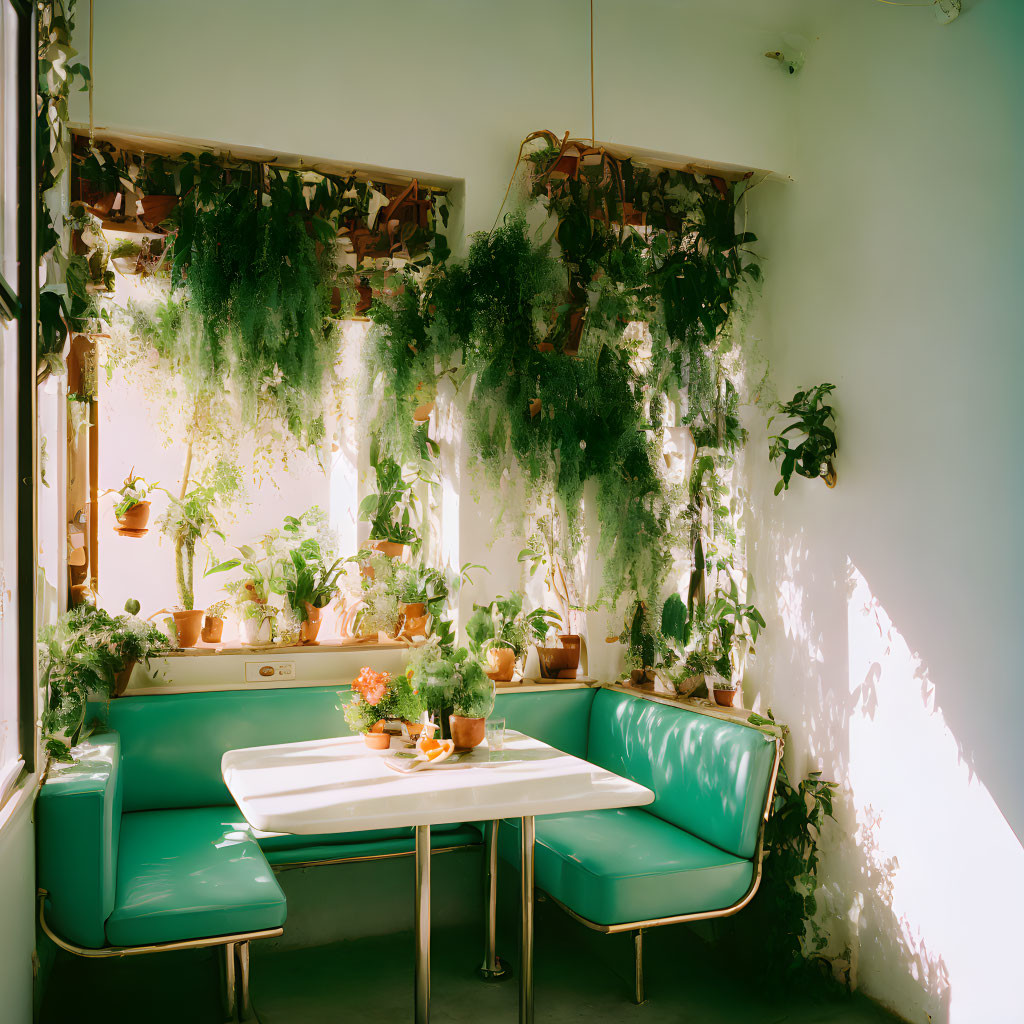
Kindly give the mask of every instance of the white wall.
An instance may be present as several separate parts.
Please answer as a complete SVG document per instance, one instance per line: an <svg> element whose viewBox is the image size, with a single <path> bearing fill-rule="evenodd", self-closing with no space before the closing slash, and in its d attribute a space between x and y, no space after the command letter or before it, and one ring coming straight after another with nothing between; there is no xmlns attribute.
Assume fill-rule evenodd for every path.
<svg viewBox="0 0 1024 1024"><path fill-rule="evenodd" d="M939 28L931 11L858 0L732 0L709 5L691 0L597 1L598 138L792 173L795 184L762 188L751 208L767 259L764 316L757 331L783 396L802 382L830 379L838 385L841 449L837 491L799 480L784 498L772 499L761 417L752 411L752 562L769 625L750 683L793 726L795 766L818 765L844 785L842 823L825 866L839 913L860 907L853 943L861 986L914 1021L1011 1020L1021 890L1024 813L1016 739L1015 601L1021 556L1012 525L1021 500L1015 384L1021 367L1012 339L1021 320L1019 171L1020 5L1007 0L968 0L957 24ZM465 179L465 230L491 226L522 136L538 127L589 131L586 1L356 3L182 0L174 5L106 0L96 10L96 124L433 172ZM459 503L459 560L489 561L486 513L465 500ZM760 54L792 42L807 48L807 67L791 79ZM514 584L498 572L477 592L492 593ZM86 12L80 12L81 50L85 52ZM81 95L74 116L87 118Z"/></svg>
<svg viewBox="0 0 1024 1024"><path fill-rule="evenodd" d="M753 504L750 517L754 569L768 626L753 676L763 698L794 730L795 763L843 782L842 826L826 864L839 913L859 910L859 980L863 988L916 1022L1023 1020L1018 986L1019 922L1024 911L1024 810L1017 703L1020 695L1018 585L1023 566L1017 526L1021 505L1020 325L1024 316L1019 230L1024 210L1019 184L1024 163L1020 129L1024 79L1018 48L1024 41L1024 6L1007 0L967 1L960 20L940 28L932 11L848 2L820 4L805 32L818 37L795 84L796 127L792 186L766 191L757 212L766 260L765 347L781 397L822 379L835 382L839 424L838 488L798 479L784 497L773 498L762 423L752 415Z"/></svg>
<svg viewBox="0 0 1024 1024"><path fill-rule="evenodd" d="M6 1024L28 1024L32 1020L33 1000L33 952L35 945L35 847L32 820L32 809L37 778L33 778L13 795L0 813L0 920L3 924L3 954L0 959L0 1016Z"/></svg>

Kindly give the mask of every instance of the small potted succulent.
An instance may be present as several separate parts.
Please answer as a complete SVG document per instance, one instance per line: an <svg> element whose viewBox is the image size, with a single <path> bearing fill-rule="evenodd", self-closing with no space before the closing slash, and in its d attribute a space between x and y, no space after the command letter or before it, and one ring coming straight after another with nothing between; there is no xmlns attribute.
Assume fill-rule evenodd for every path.
<svg viewBox="0 0 1024 1024"><path fill-rule="evenodd" d="M122 486L117 492L118 500L113 510L117 521L115 531L125 536L138 537L147 532L151 506L149 495L157 486L136 475L133 466Z"/></svg>
<svg viewBox="0 0 1024 1024"><path fill-rule="evenodd" d="M229 600L222 600L208 605L204 613L201 635L202 641L206 643L220 643L222 638L224 625L224 617L230 604Z"/></svg>
<svg viewBox="0 0 1024 1024"><path fill-rule="evenodd" d="M408 639L425 639L430 636L434 624L440 621L454 585L462 580L453 582L443 570L432 568L416 568L401 563L395 566L395 584L402 620L400 635Z"/></svg>
<svg viewBox="0 0 1024 1024"><path fill-rule="evenodd" d="M521 665L531 641L543 640L551 628L561 622L557 613L539 607L528 613L523 611L524 595L515 590L507 597L499 596L486 605L474 605L473 612L465 628L471 647L479 658L486 659L487 673L495 682L510 682L517 667ZM579 649L577 645L577 665Z"/></svg>
<svg viewBox="0 0 1024 1024"><path fill-rule="evenodd" d="M337 705L343 711L345 721L352 733L362 735L367 748L385 751L390 746L391 734L385 729L389 722L412 724L422 714L423 706L416 688L407 674L393 677L387 672L376 672L366 665L353 682L351 696L347 703ZM339 697L346 696L340 690Z"/></svg>

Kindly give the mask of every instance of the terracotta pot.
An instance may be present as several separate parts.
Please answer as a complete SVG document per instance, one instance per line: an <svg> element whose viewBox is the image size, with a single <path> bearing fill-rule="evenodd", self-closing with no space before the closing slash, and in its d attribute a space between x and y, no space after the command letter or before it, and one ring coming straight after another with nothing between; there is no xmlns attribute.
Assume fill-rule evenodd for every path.
<svg viewBox="0 0 1024 1024"><path fill-rule="evenodd" d="M222 637L224 624L224 620L217 616L204 615L201 633L201 639L207 643L219 643Z"/></svg>
<svg viewBox="0 0 1024 1024"><path fill-rule="evenodd" d="M406 720L402 720L402 724L404 732L408 739L414 742L419 738L424 728L423 722L410 722Z"/></svg>
<svg viewBox="0 0 1024 1024"><path fill-rule="evenodd" d="M200 636L204 614L202 609L176 611L172 613L177 634L179 646L183 648L191 648L196 644Z"/></svg>
<svg viewBox="0 0 1024 1024"><path fill-rule="evenodd" d="M413 421L420 423L428 421L430 416L436 404L432 401L427 403L422 404L415 409L413 413Z"/></svg>
<svg viewBox="0 0 1024 1024"><path fill-rule="evenodd" d="M639 689L650 691L654 689L655 675L652 669L648 668L643 670L635 669L631 671L630 678L630 685Z"/></svg>
<svg viewBox="0 0 1024 1024"><path fill-rule="evenodd" d="M402 558L405 548L404 544L382 540L376 540L372 542L374 550L391 558Z"/></svg>
<svg viewBox="0 0 1024 1024"><path fill-rule="evenodd" d="M73 586L79 586L85 582L87 575L87 566L83 565L69 565L70 584Z"/></svg>
<svg viewBox="0 0 1024 1024"><path fill-rule="evenodd" d="M485 718L466 718L453 714L449 717L451 737L455 744L456 749L471 749L483 742L485 735Z"/></svg>
<svg viewBox="0 0 1024 1024"><path fill-rule="evenodd" d="M136 664L136 660L128 660L123 669L116 673L114 679L114 696L122 696L127 689L133 670Z"/></svg>
<svg viewBox="0 0 1024 1024"><path fill-rule="evenodd" d="M141 198L138 203L138 217L147 228L154 231L159 224L166 220L179 204L179 198L175 195L152 195Z"/></svg>
<svg viewBox="0 0 1024 1024"><path fill-rule="evenodd" d="M72 606L77 606L81 604L92 602L93 596L91 588L86 584L71 586L69 589L69 595Z"/></svg>
<svg viewBox="0 0 1024 1024"><path fill-rule="evenodd" d="M355 315L362 314L369 310L373 300L373 296L371 287L364 279L360 278L355 287L358 294L359 298L354 310Z"/></svg>
<svg viewBox="0 0 1024 1024"><path fill-rule="evenodd" d="M736 702L740 692L738 688L730 690L721 690L716 688L713 691L715 701L717 705L725 707L737 707Z"/></svg>
<svg viewBox="0 0 1024 1024"><path fill-rule="evenodd" d="M550 342L539 342L536 346L538 352L543 353L554 352L554 344Z"/></svg>
<svg viewBox="0 0 1024 1024"><path fill-rule="evenodd" d="M149 501L142 501L129 508L122 516L117 519L118 525L121 529L129 531L140 531L146 529L149 521L151 504Z"/></svg>
<svg viewBox="0 0 1024 1024"><path fill-rule="evenodd" d="M537 650L542 677L550 679L559 678L559 673L570 670L572 652L564 648L548 648L537 645Z"/></svg>
<svg viewBox="0 0 1024 1024"><path fill-rule="evenodd" d="M492 647L487 652L487 660L489 668L488 675L496 682L507 682L512 680L515 669L515 653L511 648L503 647Z"/></svg>
<svg viewBox="0 0 1024 1024"><path fill-rule="evenodd" d="M531 418L534 418L541 413L541 398L534 398L529 404L529 411Z"/></svg>
<svg viewBox="0 0 1024 1024"><path fill-rule="evenodd" d="M415 602L402 605L400 609L402 614L400 635L410 638L416 636L427 636L430 623L430 616L427 612L426 605L421 602Z"/></svg>
<svg viewBox="0 0 1024 1024"><path fill-rule="evenodd" d="M389 749L391 740L391 735L383 731L371 731L363 734L364 742L367 748L374 750L384 750Z"/></svg>
<svg viewBox="0 0 1024 1024"><path fill-rule="evenodd" d="M303 601L307 619L300 624L300 640L303 645L314 645L318 643L317 638L322 621L322 609L314 606L307 601Z"/></svg>
<svg viewBox="0 0 1024 1024"><path fill-rule="evenodd" d="M559 635L563 648L569 653L569 662L566 666L567 669L578 669L580 660L581 642L581 636L574 634Z"/></svg>

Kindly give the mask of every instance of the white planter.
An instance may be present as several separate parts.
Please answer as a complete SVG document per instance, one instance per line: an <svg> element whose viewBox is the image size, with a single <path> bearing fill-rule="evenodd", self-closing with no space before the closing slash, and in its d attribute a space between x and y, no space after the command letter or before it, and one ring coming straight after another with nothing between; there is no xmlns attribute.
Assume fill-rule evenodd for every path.
<svg viewBox="0 0 1024 1024"><path fill-rule="evenodd" d="M272 640L272 620L268 618L261 618L255 617L242 620L240 624L242 643L248 645L263 645L270 644Z"/></svg>

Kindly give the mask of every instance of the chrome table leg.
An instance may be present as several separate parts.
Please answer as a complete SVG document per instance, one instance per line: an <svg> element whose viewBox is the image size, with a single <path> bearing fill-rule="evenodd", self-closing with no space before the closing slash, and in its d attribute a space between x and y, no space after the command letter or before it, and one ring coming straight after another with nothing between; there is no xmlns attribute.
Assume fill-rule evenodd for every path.
<svg viewBox="0 0 1024 1024"><path fill-rule="evenodd" d="M415 829L415 939L416 943L415 966L415 993L414 1016L415 1024L429 1024L430 978L430 825L418 825Z"/></svg>
<svg viewBox="0 0 1024 1024"><path fill-rule="evenodd" d="M485 838L484 871L486 907L484 957L479 973L484 980L492 981L504 978L508 973L507 965L496 955L497 878L498 860L497 837L499 821L485 822Z"/></svg>
<svg viewBox="0 0 1024 1024"><path fill-rule="evenodd" d="M519 987L519 1024L534 1024L534 980L533 971L534 917L534 867L535 821L534 816L522 817L521 842L521 870L520 874L521 898L520 970Z"/></svg>
<svg viewBox="0 0 1024 1024"><path fill-rule="evenodd" d="M253 1014L250 996L250 944L247 940L236 944L235 949L237 960L237 983L238 993L237 1000L239 1020L244 1022L253 1019Z"/></svg>
<svg viewBox="0 0 1024 1024"><path fill-rule="evenodd" d="M634 996L634 1002L638 1005L643 1003L645 999L643 968L643 929L637 929L634 934L635 985Z"/></svg>
<svg viewBox="0 0 1024 1024"><path fill-rule="evenodd" d="M236 958L235 951L236 943L230 942L223 946L223 958L221 966L222 972L222 1007L225 1020L230 1022L236 1019L237 1004L236 999Z"/></svg>

